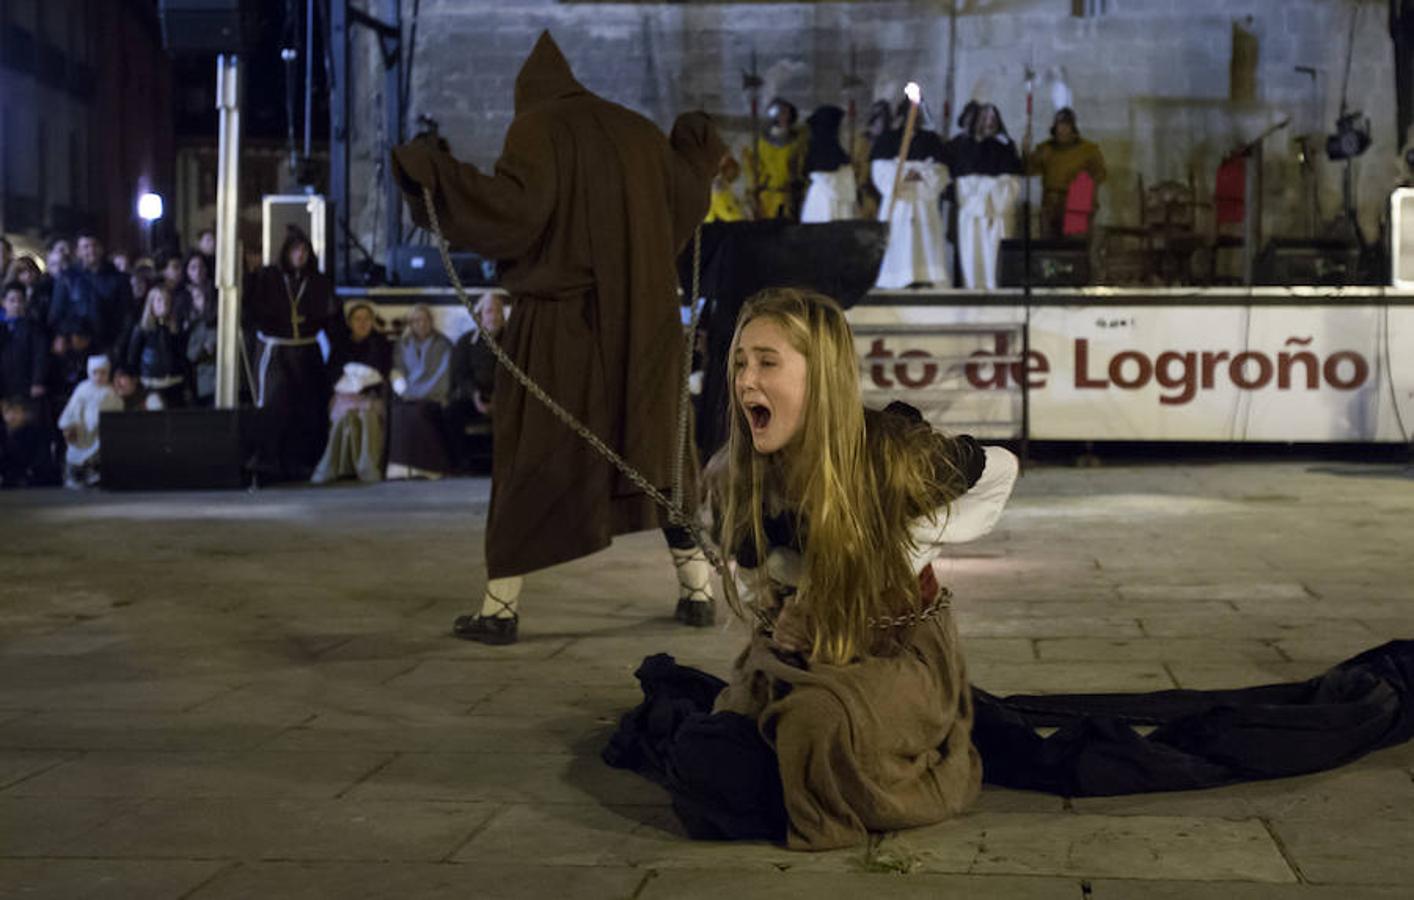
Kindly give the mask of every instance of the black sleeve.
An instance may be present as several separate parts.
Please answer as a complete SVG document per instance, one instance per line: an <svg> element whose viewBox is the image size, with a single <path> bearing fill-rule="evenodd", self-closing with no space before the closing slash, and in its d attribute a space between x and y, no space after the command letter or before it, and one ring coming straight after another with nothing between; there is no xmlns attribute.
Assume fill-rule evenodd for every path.
<svg viewBox="0 0 1414 900"><path fill-rule="evenodd" d="M38 385L47 385L49 374L49 350L47 337L43 329L36 323L32 323L29 333L29 338L31 358L31 386Z"/></svg>
<svg viewBox="0 0 1414 900"><path fill-rule="evenodd" d="M949 463L961 474L965 492L975 486L982 476L986 463L985 450L977 440L969 435L959 435L949 439L948 444ZM951 471L946 473L951 477Z"/></svg>
<svg viewBox="0 0 1414 900"><path fill-rule="evenodd" d="M49 308L47 325L51 333L58 334L61 320L69 303L69 292L66 279L56 278Z"/></svg>
<svg viewBox="0 0 1414 900"><path fill-rule="evenodd" d="M141 378L140 366L144 337L144 333L140 325L133 328L129 338L124 362L134 376Z"/></svg>
<svg viewBox="0 0 1414 900"><path fill-rule="evenodd" d="M456 399L469 398L474 388L473 381L471 343L467 335L462 335L454 344L450 362L450 388L451 396Z"/></svg>
<svg viewBox="0 0 1414 900"><path fill-rule="evenodd" d="M960 494L969 490L979 481L984 470L986 461L984 447L971 435L958 435L946 439L946 458L937 460L935 474L939 481L944 484L955 481L961 475ZM885 408L884 413L901 417L914 424L925 424L925 420L918 409L902 401L894 400Z"/></svg>

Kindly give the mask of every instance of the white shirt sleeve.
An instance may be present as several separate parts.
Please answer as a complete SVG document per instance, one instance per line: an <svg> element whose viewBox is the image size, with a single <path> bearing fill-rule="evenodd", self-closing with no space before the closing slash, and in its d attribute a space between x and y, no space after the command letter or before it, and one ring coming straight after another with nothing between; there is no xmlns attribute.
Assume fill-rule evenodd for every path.
<svg viewBox="0 0 1414 900"><path fill-rule="evenodd" d="M969 491L952 502L948 508L916 520L909 530L915 546L910 555L914 571L919 571L936 557L944 544L973 541L986 535L995 527L1013 490L1019 470L1019 463L1014 454L1002 447L984 446L986 461L981 477Z"/></svg>

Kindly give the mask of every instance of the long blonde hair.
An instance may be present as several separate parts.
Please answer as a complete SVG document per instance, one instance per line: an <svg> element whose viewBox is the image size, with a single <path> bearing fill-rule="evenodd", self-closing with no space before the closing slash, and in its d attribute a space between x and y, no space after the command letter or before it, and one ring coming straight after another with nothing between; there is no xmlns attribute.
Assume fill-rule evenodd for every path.
<svg viewBox="0 0 1414 900"><path fill-rule="evenodd" d="M830 298L810 291L783 288L764 291L747 302L738 321L729 356L730 414L729 442L708 470L719 474L712 486L722 516L721 541L729 553L745 545L756 549L758 588L766 588L763 507L771 494L782 497L804 542L804 576L797 589L797 602L804 603L812 629L812 660L843 665L865 653L890 653L902 638L898 630L872 628L872 622L917 610L920 604L918 579L909 562L911 521L944 505L963 490L947 451L947 440L926 425L890 414L866 413L862 403L853 337L841 308ZM756 452L752 444L749 422L736 400L736 353L745 325L762 317L778 324L807 362L806 396L800 435L771 459Z"/></svg>
<svg viewBox="0 0 1414 900"><path fill-rule="evenodd" d="M174 296L170 289L163 284L156 284L149 289L146 296L142 315L139 322L139 329L145 331L155 330L160 325L164 326L173 333L178 333L179 327L173 308L174 302ZM154 298L160 294L165 300L167 307L165 315L159 320L154 309Z"/></svg>

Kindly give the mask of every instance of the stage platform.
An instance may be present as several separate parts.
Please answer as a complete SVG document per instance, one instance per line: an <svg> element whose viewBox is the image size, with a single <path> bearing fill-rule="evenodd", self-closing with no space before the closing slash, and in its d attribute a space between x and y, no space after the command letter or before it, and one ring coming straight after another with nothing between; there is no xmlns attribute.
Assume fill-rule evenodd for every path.
<svg viewBox="0 0 1414 900"><path fill-rule="evenodd" d="M877 406L899 398L921 409L934 425L990 438L1071 441L1159 441L1337 443L1408 443L1414 435L1414 291L1377 287L1283 287L1153 288L1111 287L1010 289L988 292L952 290L873 291L848 311L861 359L861 377L867 403ZM396 323L414 303L428 303L444 331L454 338L471 326L470 317L447 288L342 288L341 297L375 302L383 319Z"/></svg>

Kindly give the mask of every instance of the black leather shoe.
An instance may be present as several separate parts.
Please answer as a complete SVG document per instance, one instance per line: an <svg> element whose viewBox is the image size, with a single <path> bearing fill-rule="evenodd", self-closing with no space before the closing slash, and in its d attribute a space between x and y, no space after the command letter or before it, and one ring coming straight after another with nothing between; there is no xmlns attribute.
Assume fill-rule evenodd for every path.
<svg viewBox="0 0 1414 900"><path fill-rule="evenodd" d="M693 627L709 627L715 625L715 604L709 601L697 601L684 597L678 600L675 612L675 620Z"/></svg>
<svg viewBox="0 0 1414 900"><path fill-rule="evenodd" d="M455 620L453 630L455 636L462 639L490 645L506 645L516 643L518 639L518 616L504 617L495 617L479 615L462 615Z"/></svg>

